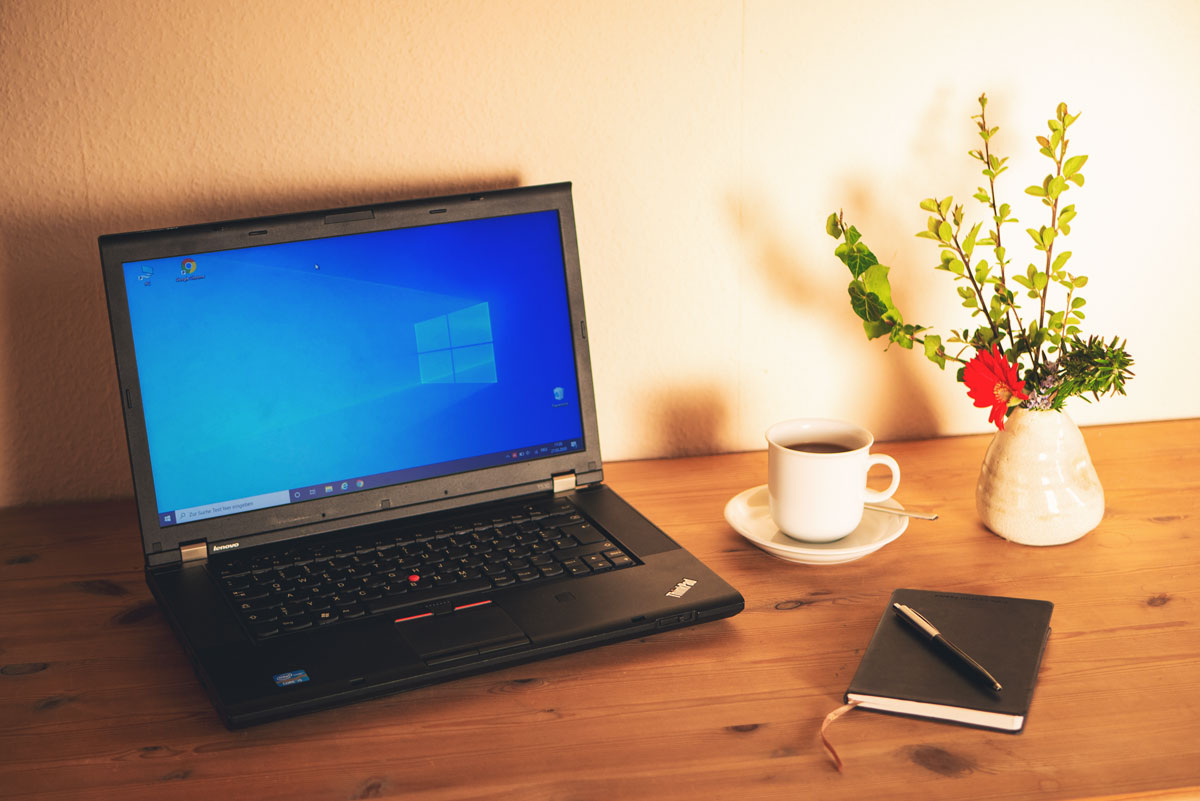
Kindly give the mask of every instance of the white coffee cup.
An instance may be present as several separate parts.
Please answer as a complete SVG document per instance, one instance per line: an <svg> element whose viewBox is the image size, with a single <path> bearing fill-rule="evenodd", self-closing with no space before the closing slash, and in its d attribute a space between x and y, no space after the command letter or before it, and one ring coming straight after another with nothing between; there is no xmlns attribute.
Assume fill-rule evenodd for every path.
<svg viewBox="0 0 1200 801"><path fill-rule="evenodd" d="M862 427L843 421L824 419L794 419L777 423L767 429L769 507L771 518L785 535L806 542L831 542L852 533L861 524L864 502L878 503L890 499L900 483L900 468L892 456L869 453L874 440L872 434ZM867 471L874 465L886 465L892 473L890 486L884 492L866 488Z"/></svg>

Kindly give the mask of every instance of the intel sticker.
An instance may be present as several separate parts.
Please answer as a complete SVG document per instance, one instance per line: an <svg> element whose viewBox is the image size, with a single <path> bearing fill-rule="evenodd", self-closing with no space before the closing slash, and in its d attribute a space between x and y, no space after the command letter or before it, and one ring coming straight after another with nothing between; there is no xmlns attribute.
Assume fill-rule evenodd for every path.
<svg viewBox="0 0 1200 801"><path fill-rule="evenodd" d="M284 687L309 681L309 677L305 670L296 670L277 674L273 678L278 687Z"/></svg>

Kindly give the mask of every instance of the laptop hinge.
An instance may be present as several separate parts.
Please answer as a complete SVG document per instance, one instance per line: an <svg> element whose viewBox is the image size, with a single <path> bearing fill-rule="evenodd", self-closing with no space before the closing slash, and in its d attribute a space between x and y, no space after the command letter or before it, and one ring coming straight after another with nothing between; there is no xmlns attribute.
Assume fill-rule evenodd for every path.
<svg viewBox="0 0 1200 801"><path fill-rule="evenodd" d="M568 492L576 489L576 475L574 471L555 475L552 476L553 488L553 493L558 494L564 492Z"/></svg>
<svg viewBox="0 0 1200 801"><path fill-rule="evenodd" d="M207 542L203 540L180 545L181 562L185 564L193 562L203 561L207 559L208 551Z"/></svg>

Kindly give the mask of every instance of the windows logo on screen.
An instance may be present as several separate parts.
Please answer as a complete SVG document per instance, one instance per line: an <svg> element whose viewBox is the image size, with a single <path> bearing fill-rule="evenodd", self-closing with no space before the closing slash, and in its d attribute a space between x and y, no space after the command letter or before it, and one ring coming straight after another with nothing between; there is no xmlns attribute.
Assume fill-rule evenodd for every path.
<svg viewBox="0 0 1200 801"><path fill-rule="evenodd" d="M489 307L488 303L484 302L414 324L421 383L497 383L497 376Z"/></svg>

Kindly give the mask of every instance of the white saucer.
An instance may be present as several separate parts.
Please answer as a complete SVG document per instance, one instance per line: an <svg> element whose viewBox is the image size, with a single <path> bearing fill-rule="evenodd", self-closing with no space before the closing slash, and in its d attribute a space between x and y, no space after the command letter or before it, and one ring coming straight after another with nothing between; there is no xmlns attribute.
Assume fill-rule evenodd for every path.
<svg viewBox="0 0 1200 801"><path fill-rule="evenodd" d="M909 518L866 509L859 527L845 537L829 543L804 543L787 536L779 530L770 517L767 484L746 490L732 498L725 507L725 518L734 529L754 545L772 555L790 562L805 564L836 564L850 562L872 553L898 538L907 529ZM896 500L890 499L880 504L894 509L904 509Z"/></svg>

